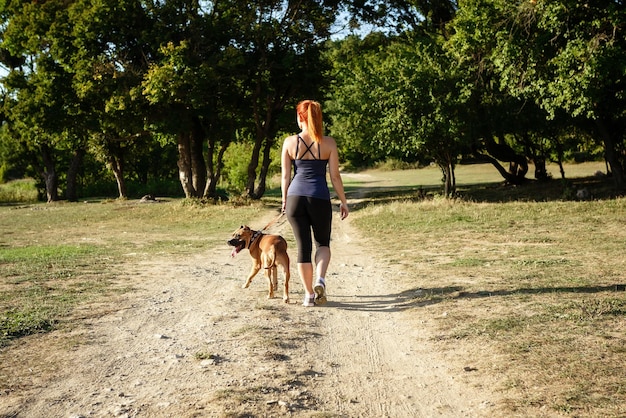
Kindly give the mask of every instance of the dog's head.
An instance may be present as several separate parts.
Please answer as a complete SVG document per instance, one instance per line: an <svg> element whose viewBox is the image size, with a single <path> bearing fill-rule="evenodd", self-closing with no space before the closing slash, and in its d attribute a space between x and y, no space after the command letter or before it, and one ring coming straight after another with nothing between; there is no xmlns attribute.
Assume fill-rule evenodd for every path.
<svg viewBox="0 0 626 418"><path fill-rule="evenodd" d="M233 247L231 255L233 257L249 245L253 232L247 225L243 225L233 232L231 239L227 241L228 245Z"/></svg>

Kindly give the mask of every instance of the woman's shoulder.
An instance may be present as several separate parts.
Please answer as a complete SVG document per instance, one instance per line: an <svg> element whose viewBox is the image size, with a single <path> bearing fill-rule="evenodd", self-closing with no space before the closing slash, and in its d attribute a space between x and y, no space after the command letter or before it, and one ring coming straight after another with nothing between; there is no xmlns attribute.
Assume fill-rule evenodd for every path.
<svg viewBox="0 0 626 418"><path fill-rule="evenodd" d="M297 139L297 135L292 135L288 136L283 140L283 144L288 145L294 144L295 143Z"/></svg>
<svg viewBox="0 0 626 418"><path fill-rule="evenodd" d="M336 142L334 138L329 136L324 136L321 143L321 158L325 160L329 159L331 155L337 152L337 147Z"/></svg>
<svg viewBox="0 0 626 418"><path fill-rule="evenodd" d="M331 149L335 149L338 147L334 138L329 136L324 136L322 142L325 145L323 146Z"/></svg>

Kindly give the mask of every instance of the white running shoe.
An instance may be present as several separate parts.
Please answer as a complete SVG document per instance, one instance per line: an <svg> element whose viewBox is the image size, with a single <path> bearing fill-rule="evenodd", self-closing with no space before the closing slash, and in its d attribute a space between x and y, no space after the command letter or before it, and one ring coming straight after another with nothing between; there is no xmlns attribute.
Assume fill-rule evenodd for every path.
<svg viewBox="0 0 626 418"><path fill-rule="evenodd" d="M315 305L315 296L313 295L305 295L304 301L303 302L303 306L306 307L314 307Z"/></svg>
<svg viewBox="0 0 626 418"><path fill-rule="evenodd" d="M314 285L315 298L314 300L316 304L322 305L326 303L327 299L325 289L325 285L323 282L319 281Z"/></svg>

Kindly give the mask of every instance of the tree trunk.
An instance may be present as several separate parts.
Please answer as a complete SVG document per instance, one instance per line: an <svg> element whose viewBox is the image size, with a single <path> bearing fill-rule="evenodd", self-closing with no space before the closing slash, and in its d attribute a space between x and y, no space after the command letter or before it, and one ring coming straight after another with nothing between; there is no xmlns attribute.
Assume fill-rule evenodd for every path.
<svg viewBox="0 0 626 418"><path fill-rule="evenodd" d="M521 134L521 139L516 135L514 135L516 142L520 143L524 145L524 156L526 157L524 160L532 161L535 167L534 174L535 179L542 181L548 180L549 176L546 167L546 159L545 152L540 145L535 144L528 134L528 133ZM514 173L519 172L517 169L510 172ZM528 170L527 165L525 170Z"/></svg>
<svg viewBox="0 0 626 418"><path fill-rule="evenodd" d="M266 185L267 177L271 160L270 154L274 141L268 138L265 142L262 165L260 174L258 187L255 191L254 196L255 199L260 199L264 194L266 190Z"/></svg>
<svg viewBox="0 0 626 418"><path fill-rule="evenodd" d="M128 197L127 192L124 176L124 158L121 149L116 155L112 154L109 157L109 165L115 177L118 189L118 194L120 199L125 199Z"/></svg>
<svg viewBox="0 0 626 418"><path fill-rule="evenodd" d="M487 154L483 154L478 152L473 153L478 157L484 159L492 164L498 171L503 178L508 182L513 183L514 179L512 175L500 164L498 160Z"/></svg>
<svg viewBox="0 0 626 418"><path fill-rule="evenodd" d="M444 194L446 198L453 198L456 194L456 190L455 167L455 163L453 159L448 155L441 157L437 162L442 172L444 185Z"/></svg>
<svg viewBox="0 0 626 418"><path fill-rule="evenodd" d="M620 135L622 133L617 129L608 129L603 120L596 120L596 125L597 125L604 144L605 152L605 158L611 169L612 176L615 184L615 188L619 191L624 191L626 188L626 181L624 172L625 168L622 161L620 161L619 154L616 149L617 141L614 135Z"/></svg>
<svg viewBox="0 0 626 418"><path fill-rule="evenodd" d="M265 97L263 105L260 105L261 99L261 88L262 82L258 79L255 94L255 98L253 106L253 113L256 130L255 144L250 163L248 167L248 179L246 187L246 194L255 199L259 199L263 196L266 186L266 178L269 165L269 154L276 132L274 128L277 116L284 108L288 100L293 97L295 91L291 88L287 88L282 94L277 92L270 96ZM259 187L255 191L256 171L259 164L259 159L261 148L265 142L266 145L264 151L264 156Z"/></svg>
<svg viewBox="0 0 626 418"><path fill-rule="evenodd" d="M451 185L452 187L451 194L452 192L451 197L457 196L456 195L456 182L455 167L455 163L453 162L451 162L450 167L450 172L452 180Z"/></svg>
<svg viewBox="0 0 626 418"><path fill-rule="evenodd" d="M189 133L180 133L178 136L178 161L177 163L179 171L179 178L182 187L185 194L186 198L191 198L196 196L196 191L193 185L192 165L190 136Z"/></svg>
<svg viewBox="0 0 626 418"><path fill-rule="evenodd" d="M541 157L535 156L533 159L535 167L535 171L534 175L537 180L544 181L549 179L549 178L546 166L546 161L545 159Z"/></svg>
<svg viewBox="0 0 626 418"><path fill-rule="evenodd" d="M452 178L451 174L450 167L449 165L445 165L442 170L443 171L444 179L444 194L446 198L449 198L452 194Z"/></svg>
<svg viewBox="0 0 626 418"><path fill-rule="evenodd" d="M80 148L75 151L67 174L67 182L66 197L68 201L74 202L78 200L77 195L77 179L79 170L86 152L85 148Z"/></svg>
<svg viewBox="0 0 626 418"><path fill-rule="evenodd" d="M41 150L43 165L41 172L45 184L47 200L48 203L60 200L59 199L58 194L58 178L52 154L48 146L44 145Z"/></svg>
<svg viewBox="0 0 626 418"><path fill-rule="evenodd" d="M558 164L562 180L563 179L565 179L565 173L563 165L563 148L560 142L557 141L556 145Z"/></svg>
<svg viewBox="0 0 626 418"><path fill-rule="evenodd" d="M498 170L507 182L514 184L521 184L526 180L525 176L528 170L528 163L525 156L516 154L515 151L502 140L498 143L490 136L485 136L485 147L490 156L488 156L477 154L488 159ZM500 165L498 161L510 162L510 167L508 172Z"/></svg>
<svg viewBox="0 0 626 418"><path fill-rule="evenodd" d="M215 176L216 176L214 164L214 156L216 144L214 139L210 137L207 141L207 151L206 155L207 175L207 180L203 194L203 198L208 198L213 197L212 192L214 193L216 189L216 181Z"/></svg>
<svg viewBox="0 0 626 418"><path fill-rule="evenodd" d="M257 135L250 162L249 161L247 172L248 177L245 191L245 195L254 198L255 185L256 179L256 170L258 166L260 151L262 144L263 138Z"/></svg>
<svg viewBox="0 0 626 418"><path fill-rule="evenodd" d="M264 136L265 131L263 127L266 118L262 118L259 103L259 99L261 98L262 84L261 79L257 79L255 90L253 96L253 116L255 123L255 142L249 164L247 170L247 180L245 192L245 196L254 197L255 184L256 180L256 170L258 166L260 152L265 134Z"/></svg>
<svg viewBox="0 0 626 418"><path fill-rule="evenodd" d="M215 147L215 141L212 140L208 142L209 144L209 149L207 153L208 171L208 176L209 180L207 183L203 196L206 198L217 198L217 185L220 179L223 166L223 157L228 147L228 143L221 143L215 164L213 158Z"/></svg>
<svg viewBox="0 0 626 418"><path fill-rule="evenodd" d="M194 117L192 123L192 129L190 141L192 183L193 183L194 197L202 197L201 193L205 190L207 178L207 168L204 157L203 148L205 136L200 120L196 117Z"/></svg>

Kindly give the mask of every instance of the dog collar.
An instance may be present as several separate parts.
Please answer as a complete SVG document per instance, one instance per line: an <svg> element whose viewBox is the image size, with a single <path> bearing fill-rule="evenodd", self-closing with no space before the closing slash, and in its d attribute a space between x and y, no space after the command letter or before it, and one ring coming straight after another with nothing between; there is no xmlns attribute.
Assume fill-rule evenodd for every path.
<svg viewBox="0 0 626 418"><path fill-rule="evenodd" d="M251 239L247 248L249 249L257 238L262 235L262 231L255 231L251 238Z"/></svg>

